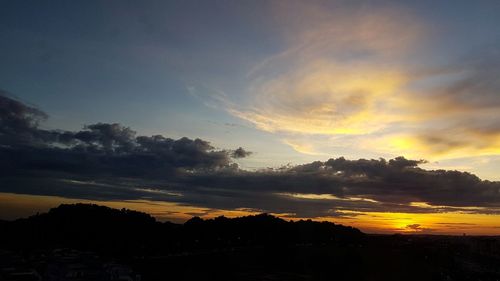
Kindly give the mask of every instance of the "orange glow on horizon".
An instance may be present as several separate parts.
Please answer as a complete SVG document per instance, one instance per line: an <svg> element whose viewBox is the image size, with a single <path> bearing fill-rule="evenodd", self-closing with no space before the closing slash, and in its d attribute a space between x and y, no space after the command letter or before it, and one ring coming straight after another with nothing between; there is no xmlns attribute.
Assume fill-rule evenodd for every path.
<svg viewBox="0 0 500 281"><path fill-rule="evenodd" d="M358 228L366 233L381 233L389 234L396 233L419 234L440 234L461 235L465 233L469 235L500 235L500 215L476 214L459 212L439 213L400 213L378 212L360 212L344 211L340 217L320 217L312 219L319 221L328 221ZM60 204L91 203L119 209L126 208L148 213L160 220L181 223L194 216L198 216L206 219L220 216L233 217L252 215L262 213L258 210L247 209L223 210L184 205L176 203L144 200L116 201L102 201L71 199L61 197L30 195L6 193L0 193L0 199L3 203L0 207L1 219L10 219L30 216L38 212L42 213ZM274 215L289 220L309 219L294 217L294 214L287 214L271 213Z"/></svg>

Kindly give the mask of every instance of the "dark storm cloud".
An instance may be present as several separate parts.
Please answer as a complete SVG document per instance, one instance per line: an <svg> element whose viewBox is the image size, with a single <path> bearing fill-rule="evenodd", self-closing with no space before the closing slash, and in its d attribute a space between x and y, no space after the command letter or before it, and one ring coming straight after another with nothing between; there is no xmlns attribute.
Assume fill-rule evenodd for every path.
<svg viewBox="0 0 500 281"><path fill-rule="evenodd" d="M136 132L119 124L111 124L99 123L86 126L79 132L42 130L38 126L40 121L48 117L40 110L25 105L5 96L0 96L0 139L2 147L3 164L16 170L62 172L119 175L146 176L155 176L174 172L178 169L194 170L199 169L216 169L231 166L230 152L222 150L215 150L206 140L183 138L175 140L158 135L149 137L145 136L136 136Z"/></svg>
<svg viewBox="0 0 500 281"><path fill-rule="evenodd" d="M39 123L48 117L45 113L33 107L28 106L20 102L5 96L8 93L0 89L0 140L2 145L32 143L40 139L44 139L46 136L46 132L42 130L38 130L37 127Z"/></svg>
<svg viewBox="0 0 500 281"><path fill-rule="evenodd" d="M234 150L216 150L206 140L183 138L176 140L159 135L153 136L136 136L135 131L121 125L100 123L87 126L77 132L40 129L38 124L48 116L39 110L7 97L0 96L0 191L99 200L126 200L143 199L173 202L180 204L207 208L231 210L241 208L280 213L287 213L300 217L345 216L353 215L357 212L381 211L426 213L457 211L483 213L500 213L500 183L481 180L474 175L464 172L440 170L429 171L418 167L424 160L411 160L400 157L391 160L379 159L365 159L351 160L340 158L319 161L297 166L251 171L242 170L230 159L246 157L251 153L241 148Z"/></svg>
<svg viewBox="0 0 500 281"><path fill-rule="evenodd" d="M496 182L483 181L470 173L440 170L430 171L422 169L416 165L422 161L413 161L399 157L388 161L383 159L375 160L347 160L343 158L331 159L324 162L319 161L286 169L254 172L239 171L221 172L191 177L184 181L185 185L193 186L196 194L224 197L226 200L215 205L231 208L238 204L242 207L261 208L265 210L272 210L278 206L280 211L287 212L307 213L312 212L319 216L338 210L369 211L419 212L422 213L456 211L496 213L500 204L500 184ZM474 209L469 206L485 207L487 209ZM412 204L412 202L425 202L429 205L419 204ZM211 200L205 200L203 204L210 204Z"/></svg>

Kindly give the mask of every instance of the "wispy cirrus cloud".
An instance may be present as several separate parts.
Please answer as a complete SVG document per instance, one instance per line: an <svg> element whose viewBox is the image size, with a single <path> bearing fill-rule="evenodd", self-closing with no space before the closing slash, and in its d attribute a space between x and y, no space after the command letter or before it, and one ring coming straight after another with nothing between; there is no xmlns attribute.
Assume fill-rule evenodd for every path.
<svg viewBox="0 0 500 281"><path fill-rule="evenodd" d="M248 92L250 99L248 106L240 108L236 107L230 108L230 112L239 117L253 123L260 129L276 132L319 134L365 134L384 128L387 123L405 120L396 111L395 105L403 101L400 90L407 81L407 74L393 63L411 52L421 36L423 27L412 20L405 11L380 9L373 12L361 9L340 8L339 11L326 11L314 5L303 5L297 14L281 7L277 8L277 14L287 14L286 24L292 26L284 34L289 46L282 52L264 61L251 71L251 76L254 80Z"/></svg>
<svg viewBox="0 0 500 281"><path fill-rule="evenodd" d="M500 73L500 56L498 47L491 47L457 58L450 57L446 65L437 65L429 59L431 46L437 42L434 32L421 18L410 10L398 7L384 8L368 6L354 7L344 3L331 7L318 3L310 5L295 3L301 9L276 5L275 10L276 14L285 16L279 23L287 27L281 30L285 48L281 52L256 65L249 73L250 85L246 93L248 98L243 102L225 104L230 113L253 124L256 128L276 134L299 153L322 153L321 148L330 145L314 146L310 144L297 145L299 136L307 135L344 137L349 135L350 143L329 142L332 146L340 145L349 148L360 147L386 155L406 155L412 157L423 157L436 160L441 159L495 155L500 154L500 132L498 114L500 99L500 86L497 78Z"/></svg>

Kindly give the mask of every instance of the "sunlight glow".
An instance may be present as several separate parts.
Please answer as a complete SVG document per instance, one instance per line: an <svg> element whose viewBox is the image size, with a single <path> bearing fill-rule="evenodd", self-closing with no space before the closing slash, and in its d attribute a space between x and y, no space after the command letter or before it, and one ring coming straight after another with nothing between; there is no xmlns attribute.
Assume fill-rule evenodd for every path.
<svg viewBox="0 0 500 281"><path fill-rule="evenodd" d="M355 226L368 233L412 233L447 234L460 235L464 232L473 235L500 235L500 215L479 214L459 212L435 213L398 213L376 212L357 212L346 210L338 210L339 216L327 217L317 217L313 220L335 222ZM203 218L213 218L219 216L233 217L260 214L265 211L243 208L229 210L211 209L166 202L143 200L117 201L101 201L70 199L61 197L29 195L6 193L0 193L0 201L5 202L0 208L0 212L9 209L12 215L25 217L40 212L45 212L49 209L63 203L69 204L74 203L92 203L120 209L127 208L148 213L163 221L183 222L194 216L199 216ZM341 198L327 194L281 194L285 196L293 196L300 199L323 200L359 200L370 201L369 199L359 198ZM289 213L272 213L287 220L295 220L304 219ZM415 202L411 204L426 207L425 203ZM10 219L1 216L0 219Z"/></svg>

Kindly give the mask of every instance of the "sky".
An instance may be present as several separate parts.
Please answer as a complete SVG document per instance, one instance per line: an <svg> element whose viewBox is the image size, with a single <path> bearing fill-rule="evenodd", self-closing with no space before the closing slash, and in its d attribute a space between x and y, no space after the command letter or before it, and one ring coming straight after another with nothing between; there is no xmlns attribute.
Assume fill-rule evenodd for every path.
<svg viewBox="0 0 500 281"><path fill-rule="evenodd" d="M267 212L291 219L308 218L333 221L360 227L363 231L382 233L394 232L500 234L500 27L500 1L249 1L1 1L0 6L0 159L0 219L11 219L42 211L63 202L95 202L115 207L128 207L146 211L163 220L182 221L194 215L210 217L221 215L233 216Z"/></svg>

